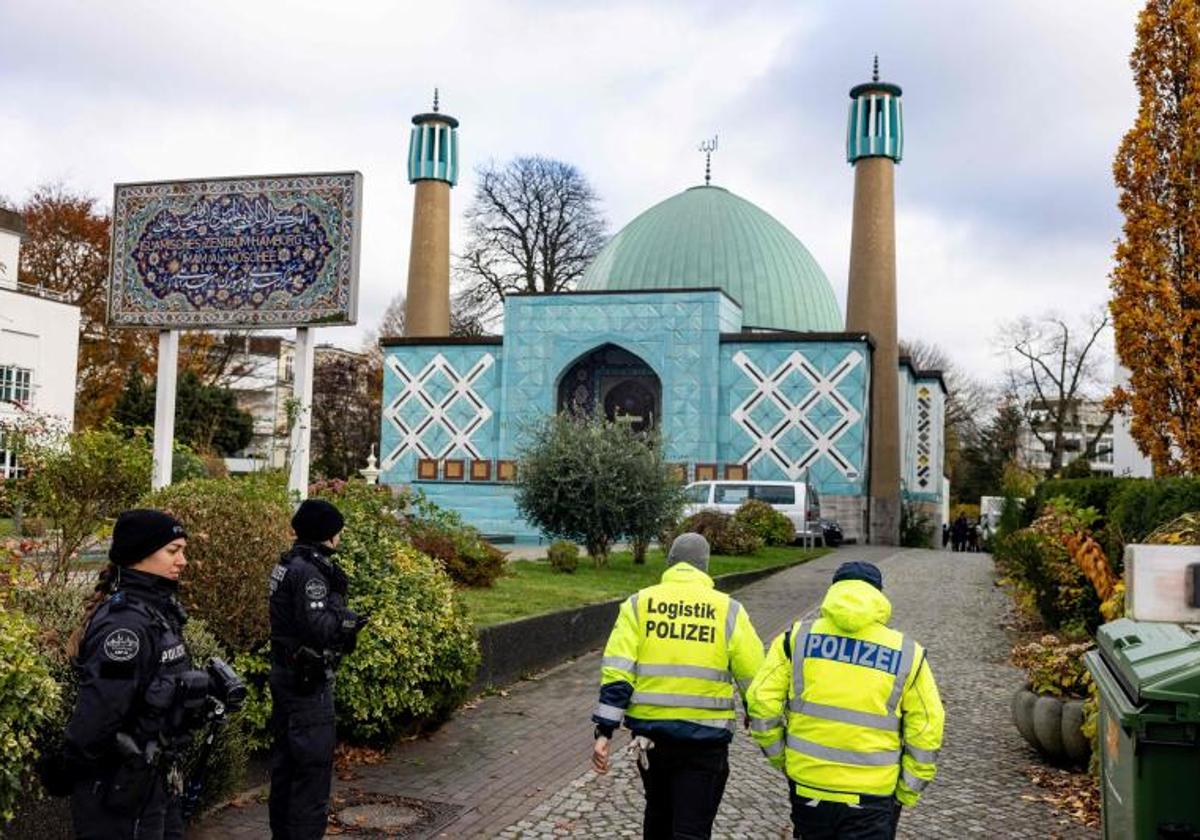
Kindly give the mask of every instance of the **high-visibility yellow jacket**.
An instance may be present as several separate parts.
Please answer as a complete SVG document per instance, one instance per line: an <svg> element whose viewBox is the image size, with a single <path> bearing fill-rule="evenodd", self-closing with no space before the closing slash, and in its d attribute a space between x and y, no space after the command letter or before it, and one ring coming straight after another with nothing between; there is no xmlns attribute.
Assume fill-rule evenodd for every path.
<svg viewBox="0 0 1200 840"><path fill-rule="evenodd" d="M680 563L664 571L660 584L642 589L622 604L603 655L600 695L593 719L601 730L610 731L624 722L635 734L680 739L730 741L735 727L734 682L744 694L763 660L763 645L743 607L736 601L715 589L711 578L688 563Z"/></svg>
<svg viewBox="0 0 1200 840"><path fill-rule="evenodd" d="M913 805L936 773L936 757L942 741L944 710L922 646L885 625L891 616L891 604L879 590L860 580L845 580L832 584L821 606L821 618L809 623L798 622L774 640L747 696L752 734L772 764L785 769L799 796L857 804L860 795L894 795L903 805Z"/></svg>

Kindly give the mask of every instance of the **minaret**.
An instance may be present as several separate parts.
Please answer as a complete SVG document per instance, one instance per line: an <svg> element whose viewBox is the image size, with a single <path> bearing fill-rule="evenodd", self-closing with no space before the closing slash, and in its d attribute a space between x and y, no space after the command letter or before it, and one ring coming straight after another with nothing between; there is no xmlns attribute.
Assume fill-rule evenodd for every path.
<svg viewBox="0 0 1200 840"><path fill-rule="evenodd" d="M415 186L412 236L406 297L405 336L449 336L450 258L449 238L450 220L450 189L457 183L458 167L457 119L439 112L438 94L435 88L432 112L419 114L413 117L408 160L408 178Z"/></svg>
<svg viewBox="0 0 1200 840"><path fill-rule="evenodd" d="M847 159L855 171L852 235L848 285L846 330L869 333L875 341L872 365L872 399L869 436L869 538L872 543L898 544L901 495L899 395L894 188L894 168L902 158L903 136L901 87L880 81L876 55L872 81L852 87L847 136Z"/></svg>

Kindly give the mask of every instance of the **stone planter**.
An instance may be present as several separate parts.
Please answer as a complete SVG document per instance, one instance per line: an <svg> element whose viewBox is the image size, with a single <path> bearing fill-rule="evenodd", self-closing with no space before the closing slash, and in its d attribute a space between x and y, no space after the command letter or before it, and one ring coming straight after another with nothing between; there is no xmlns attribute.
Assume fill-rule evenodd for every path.
<svg viewBox="0 0 1200 840"><path fill-rule="evenodd" d="M1081 731L1083 720L1083 700L1061 700L1052 696L1035 694L1027 687L1023 687L1013 694L1011 707L1014 724L1028 743L1050 762L1057 764L1081 764L1087 761L1091 752L1090 742Z"/></svg>

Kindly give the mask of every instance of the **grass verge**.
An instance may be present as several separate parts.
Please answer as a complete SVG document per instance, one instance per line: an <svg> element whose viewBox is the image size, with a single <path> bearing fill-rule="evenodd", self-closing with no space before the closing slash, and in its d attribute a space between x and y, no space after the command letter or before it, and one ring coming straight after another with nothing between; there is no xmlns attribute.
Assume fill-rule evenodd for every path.
<svg viewBox="0 0 1200 840"><path fill-rule="evenodd" d="M545 561L518 560L509 564L505 575L491 588L462 590L461 595L475 624L480 627L515 619L619 598L658 582L665 567L665 553L656 549L650 551L645 565L634 565L630 551L614 552L605 568L596 568L586 556L581 557L578 570L569 574L553 571ZM828 549L808 549L789 547L765 547L755 555L733 556L712 556L709 573L713 577L729 574L804 562L827 553Z"/></svg>

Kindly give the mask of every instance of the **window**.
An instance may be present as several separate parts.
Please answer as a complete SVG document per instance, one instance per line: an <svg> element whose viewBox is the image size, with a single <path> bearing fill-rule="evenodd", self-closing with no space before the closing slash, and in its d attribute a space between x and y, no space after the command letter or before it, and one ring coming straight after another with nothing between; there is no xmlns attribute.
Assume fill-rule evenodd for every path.
<svg viewBox="0 0 1200 840"><path fill-rule="evenodd" d="M716 485L714 502L720 504L739 505L749 497L750 493L750 485Z"/></svg>
<svg viewBox="0 0 1200 840"><path fill-rule="evenodd" d="M794 486L764 485L754 485L752 494L753 498L774 505L795 505L795 490Z"/></svg>
<svg viewBox="0 0 1200 840"><path fill-rule="evenodd" d="M694 504L707 504L709 500L709 490L712 485L706 484L699 484L686 489L685 496L687 502Z"/></svg>
<svg viewBox="0 0 1200 840"><path fill-rule="evenodd" d="M4 432L0 431L0 479L19 478L24 474L24 470L19 463L16 452L7 448L6 445Z"/></svg>
<svg viewBox="0 0 1200 840"><path fill-rule="evenodd" d="M0 403L9 402L27 404L31 401L32 391L32 370L11 366L0 366Z"/></svg>

